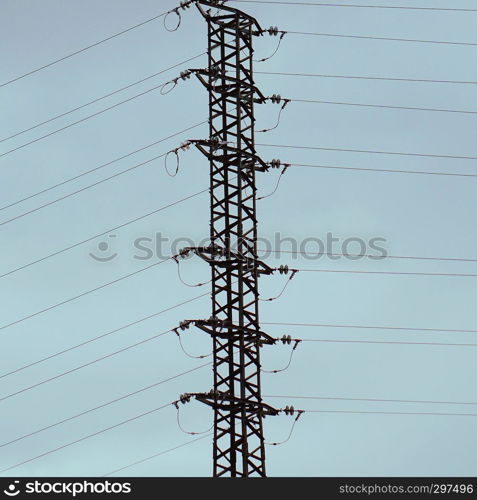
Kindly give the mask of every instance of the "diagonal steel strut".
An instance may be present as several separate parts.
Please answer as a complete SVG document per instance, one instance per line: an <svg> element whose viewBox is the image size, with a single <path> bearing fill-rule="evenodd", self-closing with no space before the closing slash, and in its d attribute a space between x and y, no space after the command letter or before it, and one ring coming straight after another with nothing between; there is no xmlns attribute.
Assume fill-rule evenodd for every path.
<svg viewBox="0 0 477 500"><path fill-rule="evenodd" d="M208 69L194 71L209 93L209 139L205 141L193 141L210 162L210 246L192 249L211 266L212 315L210 319L193 322L213 339L213 390L207 393L195 394L196 399L210 405L214 411L213 473L215 477L222 476L242 477L266 475L263 416L278 414L276 410L262 402L260 376L260 349L262 345L273 344L273 339L260 330L258 305L259 301L258 281L261 274L269 274L273 271L257 258L257 228L255 171L265 171L269 168L255 153L254 104L265 102L265 98L256 87L253 78L253 37L263 32L255 19L239 10L225 6L219 1L198 0L196 4L208 25Z"/></svg>

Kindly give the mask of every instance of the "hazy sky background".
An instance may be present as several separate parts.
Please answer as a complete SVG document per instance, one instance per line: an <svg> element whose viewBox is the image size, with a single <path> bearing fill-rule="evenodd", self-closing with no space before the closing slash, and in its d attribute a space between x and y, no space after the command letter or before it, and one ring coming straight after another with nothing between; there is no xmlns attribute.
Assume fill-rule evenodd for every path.
<svg viewBox="0 0 477 500"><path fill-rule="evenodd" d="M384 238L390 255L475 259L476 178L302 168L288 169L276 194L258 204L261 237L324 238L329 231L336 237ZM317 410L477 413L476 348L394 344L308 343L300 345L287 372L263 375L263 395L277 395L469 402L461 405L265 398L271 405ZM303 415L288 443L267 450L269 476L475 475L476 417L311 413ZM262 304L261 321L475 330L476 277L458 277L300 273L278 301ZM0 139L206 51L206 24L194 7L185 13L178 32L165 32L160 19L0 89ZM1 207L207 119L207 91L193 77L164 97L157 90L0 158ZM120 225L208 186L208 164L197 150L184 152L177 178L167 177L162 158L0 227L1 274ZM204 194L0 279L1 327L154 263L133 258L132 242L139 237L189 237L197 241L208 236L208 196ZM0 375L209 291L207 287L187 288L178 280L176 265L169 261L0 331ZM291 103L276 130L256 138L261 143L467 156L477 156L474 115ZM1 402L0 444L205 363L185 357L174 334L170 333ZM2 83L178 5L176 1L116 1L2 0L0 4L0 65ZM277 55L254 69L266 71L477 81L476 46L447 45L287 35ZM230 3L256 16L262 26L297 31L475 42L477 13L264 5ZM15 468L6 475L101 475L192 439L179 431L173 406ZM283 97L391 105L476 110L477 85L255 75L264 95L280 93ZM212 387L211 367L207 367L0 449L1 470L177 399L182 392L206 391ZM205 297L0 380L0 398L176 326L182 319L209 317L210 301ZM477 161L258 147L263 159L280 158L283 162L476 174ZM309 328L262 325L269 334L315 339L477 343L475 334L333 328ZM204 125L1 212L0 223L170 150L189 138L207 138ZM267 262L314 269L462 273L477 273L476 263L426 260L294 260L287 255ZM122 475L206 476L211 474L211 442L209 438L123 471ZM206 67L205 56L34 130L0 144L0 154L171 79L189 67ZM194 400L180 411L184 427L200 432L210 427L212 412ZM264 420L267 442L286 438L293 419L281 416ZM263 347L263 367L270 370L286 365L290 347ZM184 345L194 354L210 353L211 340L193 328L184 334ZM190 283L209 280L209 268L197 258L183 263L183 277ZM257 130L274 125L279 107L270 103L257 108ZM419 0L407 6L476 7L472 0ZM103 239L118 256L108 263L95 262L89 255ZM262 297L275 296L286 281L278 275L261 279ZM260 196L275 188L277 171L259 175ZM276 38L256 39L256 59L274 51ZM366 4L405 5L404 1L368 0Z"/></svg>

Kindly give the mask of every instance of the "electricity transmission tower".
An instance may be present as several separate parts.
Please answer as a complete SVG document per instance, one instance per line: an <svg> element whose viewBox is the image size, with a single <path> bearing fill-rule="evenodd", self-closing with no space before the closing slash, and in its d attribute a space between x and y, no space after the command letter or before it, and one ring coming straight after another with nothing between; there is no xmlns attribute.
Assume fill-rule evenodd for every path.
<svg viewBox="0 0 477 500"><path fill-rule="evenodd" d="M269 166L256 155L254 140L254 104L264 103L266 99L256 87L253 78L253 37L264 33L254 18L239 10L225 6L219 1L198 0L196 4L208 25L208 69L194 71L209 93L209 139L192 141L210 162L210 246L187 248L180 253L184 256L193 252L210 264L212 277L212 316L207 320L189 320L181 323L182 330L193 324L211 336L213 343L213 391L183 395L186 401L192 396L214 409L213 476L265 476L265 451L262 419L267 415L275 415L279 412L262 401L260 377L260 349L263 344L275 344L274 339L260 330L258 276L275 271L257 258L257 229L255 173L268 170Z"/></svg>

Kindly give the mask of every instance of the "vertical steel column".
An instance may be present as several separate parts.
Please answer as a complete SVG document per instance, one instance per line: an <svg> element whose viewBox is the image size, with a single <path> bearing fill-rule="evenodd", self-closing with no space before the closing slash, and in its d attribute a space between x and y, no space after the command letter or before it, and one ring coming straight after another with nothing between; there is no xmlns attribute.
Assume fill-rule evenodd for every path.
<svg viewBox="0 0 477 500"><path fill-rule="evenodd" d="M206 260L211 264L212 284L212 318L197 325L213 337L214 382L213 391L195 397L214 408L214 476L265 476L265 455L262 419L265 413L273 413L273 409L262 403L260 383L260 348L262 343L270 343L260 330L258 308L258 276L271 270L257 259L257 230L255 170L266 170L267 166L257 157L254 142L254 102L264 102L264 96L256 89L253 78L253 36L261 33L261 28L253 18L238 10L213 2L198 0L198 7L208 24L208 70L198 77L209 91L210 139L197 146L210 159L210 233L211 245L201 253L210 255Z"/></svg>

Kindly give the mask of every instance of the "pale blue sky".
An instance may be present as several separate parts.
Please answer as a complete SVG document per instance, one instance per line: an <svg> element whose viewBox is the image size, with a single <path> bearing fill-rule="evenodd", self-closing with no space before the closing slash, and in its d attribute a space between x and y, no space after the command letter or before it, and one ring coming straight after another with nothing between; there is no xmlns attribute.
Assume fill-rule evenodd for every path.
<svg viewBox="0 0 477 500"><path fill-rule="evenodd" d="M297 168L287 171L276 194L259 204L260 236L324 237L328 231L339 237L385 237L391 255L475 258L475 178L397 174ZM476 475L474 442L477 437L477 418L324 413L304 415L287 445L268 448L268 474L274 476ZM477 348L362 344L312 343L300 345L287 372L263 376L263 394L335 397L477 402L475 383ZM422 328L475 329L477 278L299 273L280 300L262 305L262 321L398 326ZM167 33L159 20L0 89L0 139L207 50L205 23L196 9L189 9L178 32ZM20 150L0 158L1 206L5 205L206 119L208 97L198 81L190 78L165 97L155 91ZM178 177L168 178L161 159L0 227L1 274L121 224L208 186L207 162L198 151L184 152ZM476 156L474 115L421 112L292 103L285 111L279 128L257 138L260 143ZM0 331L0 365L2 374L205 292L180 284L174 263L169 262ZM160 232L169 237L206 238L208 230L208 199L205 194L114 232L113 249L120 255L109 263L97 263L89 257L102 238L0 279L1 326L151 264L132 258L131 241ZM115 1L3 0L0 5L0 81L5 81L176 6L176 1ZM1 402L0 444L201 364L184 356L174 335L168 335ZM298 36L288 35L274 59L256 66L256 71L272 71L477 81L476 47ZM275 25L284 30L475 42L476 13L256 5L240 4L266 28ZM171 407L21 466L8 473L19 475L101 475L191 439L179 430ZM295 98L476 110L477 85L462 85L302 78L256 75L263 93ZM0 465L2 469L176 399L181 393L211 389L211 369L206 368L0 449ZM1 380L0 397L176 326L181 319L208 317L210 302L204 298ZM276 157L285 162L444 172L476 173L477 161L259 148L266 162ZM319 339L401 340L415 342L477 343L474 334L263 326L270 334ZM0 213L1 222L165 152L189 138L206 138L207 126L203 126ZM289 256L268 262L316 269L477 273L477 264L469 262L394 260L370 261L292 260ZM209 475L211 471L211 442L205 440L129 469L122 474L148 476ZM280 408L288 404L312 410L342 410L477 413L477 406L316 400L304 401L274 398L267 401ZM175 77L185 68L206 66L204 57L0 145L1 153ZM191 430L205 430L211 423L210 409L193 402L183 408L183 423ZM282 416L265 420L267 441L279 441L288 435L292 419ZM289 347L263 348L264 369L281 368L288 360ZM209 269L199 260L189 260L181 270L190 283L208 280ZM191 329L184 341L191 352L202 354L210 351L210 339ZM258 129L273 125L279 107L268 104L257 109ZM261 279L263 297L275 295L285 283L280 275ZM407 5L474 7L473 1L418 0ZM256 41L257 59L272 53L277 41L267 37ZM275 187L276 171L258 176L261 195ZM370 0L366 3L398 5L398 1Z"/></svg>

